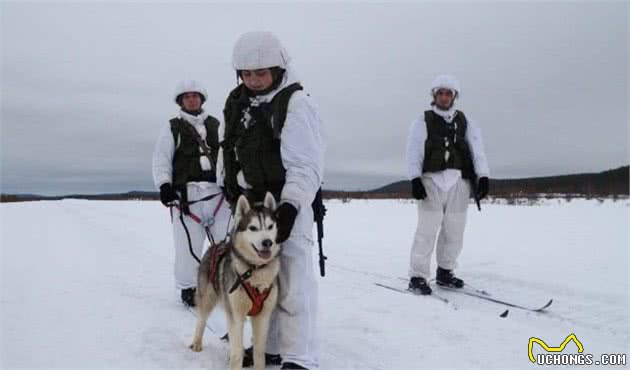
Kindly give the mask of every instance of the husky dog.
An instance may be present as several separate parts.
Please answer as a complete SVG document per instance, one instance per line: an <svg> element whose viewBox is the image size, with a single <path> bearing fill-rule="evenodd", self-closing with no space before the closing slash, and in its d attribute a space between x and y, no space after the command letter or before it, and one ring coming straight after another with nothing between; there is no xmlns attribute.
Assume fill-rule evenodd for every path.
<svg viewBox="0 0 630 370"><path fill-rule="evenodd" d="M265 349L271 314L276 305L278 293L277 278L280 267L279 255L281 247L276 242L277 229L275 216L276 202L271 193L267 193L262 204L251 205L245 196L240 196L237 202L235 213L235 227L229 240L216 245L207 250L200 264L198 274L198 286L195 297L198 316L193 342L189 347L194 351L202 351L202 338L208 316L219 301L224 305L229 328L230 355L229 370L242 369L243 351L243 328L247 316L251 317L253 336L253 349L254 369L261 370L265 368Z"/></svg>

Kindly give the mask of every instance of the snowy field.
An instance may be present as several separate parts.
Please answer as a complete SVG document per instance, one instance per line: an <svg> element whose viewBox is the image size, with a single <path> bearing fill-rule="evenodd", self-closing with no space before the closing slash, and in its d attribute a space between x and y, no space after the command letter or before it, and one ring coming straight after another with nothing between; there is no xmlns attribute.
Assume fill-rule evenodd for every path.
<svg viewBox="0 0 630 370"><path fill-rule="evenodd" d="M409 249L416 222L416 210L413 203L387 200L347 202L328 201L325 248L328 257L327 276L320 280L321 369L406 369L469 368L528 369L539 367L528 361L527 348L529 337L538 337L554 347L574 332L584 346L584 353L630 353L628 254L629 207L627 202L574 201L569 203L551 201L539 206L486 205L481 213L470 207L464 248L458 273L467 282L500 297L538 306L553 298L555 303L543 314L511 308L508 318L498 317L507 307L457 293L437 291L453 303L449 305L432 298L402 294L376 286L375 282L405 288ZM56 368L60 369L117 368L226 369L228 345L207 330L202 353L188 350L196 318L180 304L172 276L173 255L168 213L159 202L66 200L0 204L1 312L0 362L2 369L29 368ZM565 352L574 354L576 347L570 343Z"/></svg>

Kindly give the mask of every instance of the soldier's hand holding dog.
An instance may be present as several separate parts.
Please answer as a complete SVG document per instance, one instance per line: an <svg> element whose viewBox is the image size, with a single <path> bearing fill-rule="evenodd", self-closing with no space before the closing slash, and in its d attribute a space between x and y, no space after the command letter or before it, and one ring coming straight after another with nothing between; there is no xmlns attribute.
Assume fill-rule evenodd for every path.
<svg viewBox="0 0 630 370"><path fill-rule="evenodd" d="M282 203L276 210L275 214L277 221L277 231L276 242L281 243L285 241L289 238L292 228L293 228L298 211L294 206L289 203Z"/></svg>

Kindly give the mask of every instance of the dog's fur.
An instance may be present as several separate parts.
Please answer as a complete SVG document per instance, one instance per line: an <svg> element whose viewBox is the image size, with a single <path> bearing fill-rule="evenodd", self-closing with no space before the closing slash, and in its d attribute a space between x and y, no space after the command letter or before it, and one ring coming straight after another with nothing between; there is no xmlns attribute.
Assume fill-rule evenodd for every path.
<svg viewBox="0 0 630 370"><path fill-rule="evenodd" d="M210 259L208 251L204 256L199 267L196 301L198 316L193 342L189 347L194 351L202 351L202 338L208 316L217 303L221 302L224 306L229 327L230 356L229 369L241 369L243 357L243 327L252 304L251 300L241 285L231 293L228 292L240 276L252 266L257 267L247 281L261 292L265 289L271 287L270 293L264 304L262 311L257 315L251 317L253 335L254 361L254 370L262 370L265 366L265 349L271 314L276 305L278 293L277 276L280 266L279 256L280 246L276 241L277 228L274 213L277 203L272 195L267 193L262 205L251 206L246 197L242 196L238 199L235 212L235 227L228 245L228 252L217 268L218 292L209 280Z"/></svg>

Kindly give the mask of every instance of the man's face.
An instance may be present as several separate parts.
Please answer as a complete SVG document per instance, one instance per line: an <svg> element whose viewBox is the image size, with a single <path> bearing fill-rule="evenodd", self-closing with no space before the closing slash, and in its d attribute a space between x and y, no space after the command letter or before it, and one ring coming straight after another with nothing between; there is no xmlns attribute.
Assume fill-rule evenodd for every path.
<svg viewBox="0 0 630 370"><path fill-rule="evenodd" d="M272 85L273 81L273 77L271 71L267 68L268 69L250 70L245 70L241 72L241 77L244 83L247 88L253 91L262 91L268 88Z"/></svg>
<svg viewBox="0 0 630 370"><path fill-rule="evenodd" d="M197 111L201 109L202 99L199 93L193 92L184 93L181 97L181 100L183 108L188 111Z"/></svg>
<svg viewBox="0 0 630 370"><path fill-rule="evenodd" d="M454 99L455 98L452 90L448 89L440 88L435 94L435 99L436 105L440 108L444 109L448 109L452 106Z"/></svg>

